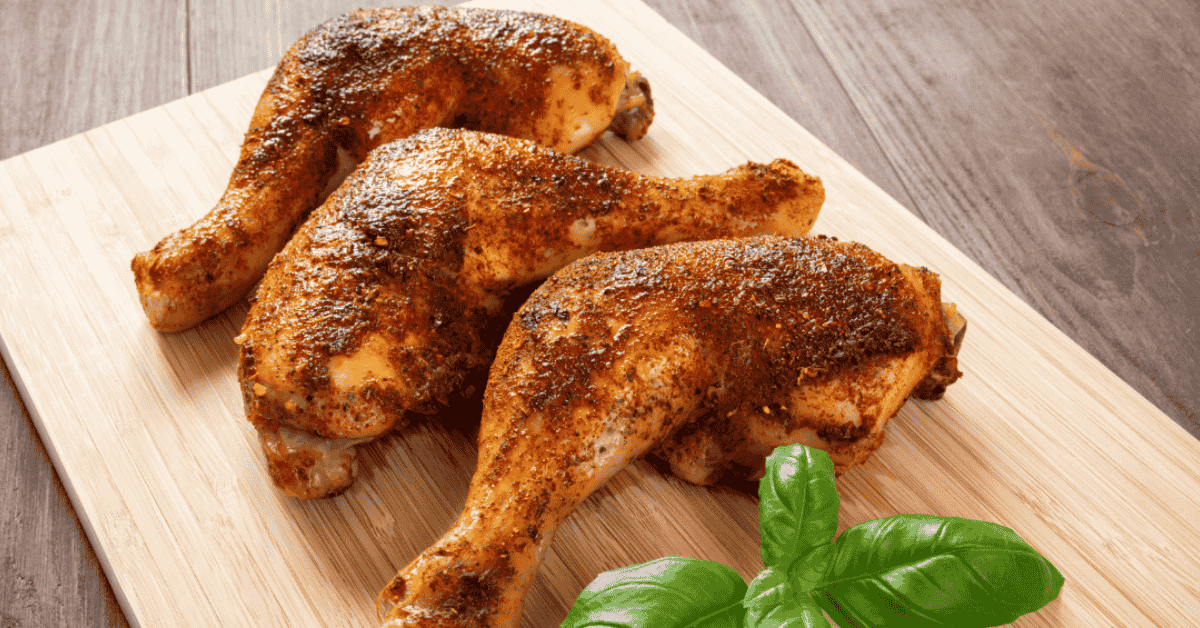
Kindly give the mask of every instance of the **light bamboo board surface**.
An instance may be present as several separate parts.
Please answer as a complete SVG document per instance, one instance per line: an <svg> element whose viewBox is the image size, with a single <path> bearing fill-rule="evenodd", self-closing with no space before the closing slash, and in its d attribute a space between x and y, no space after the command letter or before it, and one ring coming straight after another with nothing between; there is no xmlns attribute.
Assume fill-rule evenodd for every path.
<svg viewBox="0 0 1200 628"><path fill-rule="evenodd" d="M268 70L0 162L0 338L14 377L131 623L144 627L258 625L375 626L374 597L386 580L449 527L462 504L474 462L474 446L462 432L425 424L366 447L363 477L349 493L331 500L303 503L278 496L267 477L253 430L242 416L233 339L247 310L243 304L187 333L159 335L144 320L128 266L131 256L206 212L221 194ZM647 174L681 176L722 171L739 163L786 157L824 180L828 200L814 231L863 242L899 262L929 266L943 276L945 300L955 301L971 323L960 360L966 375L940 402L911 401L890 424L886 442L868 463L841 478L842 526L906 511L1000 521L1033 543L1065 573L1067 583L1058 601L1017 623L1027 626L1188 626L1200 608L1200 444L868 180L637 0L573 3L562 0L514 0L489 4L558 14L603 32L652 83L658 115L648 137L634 144L606 140L584 156ZM760 569L755 499L729 488L694 488L638 464L619 474L563 525L527 601L523 626L556 627L579 590L600 571L665 555L686 555L728 563L749 579Z"/></svg>

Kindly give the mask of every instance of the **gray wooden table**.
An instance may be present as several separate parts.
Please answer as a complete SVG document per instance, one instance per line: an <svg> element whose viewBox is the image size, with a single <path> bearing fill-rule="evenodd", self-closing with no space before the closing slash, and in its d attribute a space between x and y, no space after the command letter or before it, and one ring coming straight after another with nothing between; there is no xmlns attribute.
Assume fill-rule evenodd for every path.
<svg viewBox="0 0 1200 628"><path fill-rule="evenodd" d="M1200 437L1200 218L1200 6L1193 0L1074 0L1064 3L1006 0L964 3L956 0L748 0L744 2L648 0L650 5L972 258L1196 437ZM235 0L47 1L0 0L0 160L268 67L304 32L326 18L362 5L362 1L242 2ZM0 391L0 627L127 625L5 366L6 384Z"/></svg>

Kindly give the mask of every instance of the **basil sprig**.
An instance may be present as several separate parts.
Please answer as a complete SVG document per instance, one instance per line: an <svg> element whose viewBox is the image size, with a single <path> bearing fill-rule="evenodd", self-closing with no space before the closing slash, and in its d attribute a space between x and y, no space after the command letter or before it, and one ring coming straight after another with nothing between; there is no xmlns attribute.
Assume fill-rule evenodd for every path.
<svg viewBox="0 0 1200 628"><path fill-rule="evenodd" d="M843 628L979 628L1008 623L1043 606L1058 596L1064 581L1062 573L1013 531L997 524L954 517L899 515L854 525L835 540L839 502L831 459L824 451L800 445L779 447L767 458L766 473L759 486L762 551L765 568L747 587L735 571L718 563L687 558L667 558L602 573L580 595L561 628L607 627L612 628L831 628L823 611Z"/></svg>

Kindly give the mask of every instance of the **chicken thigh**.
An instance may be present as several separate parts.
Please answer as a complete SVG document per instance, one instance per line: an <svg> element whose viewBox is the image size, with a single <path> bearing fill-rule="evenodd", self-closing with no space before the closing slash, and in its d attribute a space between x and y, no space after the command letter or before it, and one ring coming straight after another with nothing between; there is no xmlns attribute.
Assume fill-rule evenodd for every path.
<svg viewBox="0 0 1200 628"><path fill-rule="evenodd" d="M540 280L570 262L588 254L686 240L769 233L799 235L808 232L825 198L821 183L786 160L741 166L722 174L684 179L655 178L601 166L510 137L461 130L429 129L377 149L303 225L270 266L253 301L241 334L239 372L248 419L258 428L273 479L284 492L300 498L322 497L345 490L355 479L355 445L390 432L409 412L432 413L456 395L470 371L484 373L507 323L503 298L515 287Z"/></svg>
<svg viewBox="0 0 1200 628"><path fill-rule="evenodd" d="M880 444L883 426L911 393L935 397L959 376L955 355L964 322L940 302L940 279L931 271L894 264L862 245L826 239L763 237L670 245L629 252L596 255L571 264L542 284L512 319L489 374L480 433L478 461L462 514L448 533L399 572L378 597L388 612L385 626L501 628L518 624L526 592L559 525L584 499L630 461L658 449L686 479L711 480L716 471L733 465L750 475L762 474L766 452L778 445L802 442L830 451L840 470L863 460Z"/></svg>
<svg viewBox="0 0 1200 628"><path fill-rule="evenodd" d="M586 147L609 128L630 140L644 135L653 114L648 84L620 57L612 43L585 27L546 15L462 7L423 7L355 11L329 21L302 37L281 60L258 103L227 188L217 205L195 224L166 237L150 251L137 254L131 264L144 310L154 328L168 332L188 329L239 301L253 286L296 227L371 149L420 129L437 126L464 127L530 139L559 151L574 152Z"/></svg>

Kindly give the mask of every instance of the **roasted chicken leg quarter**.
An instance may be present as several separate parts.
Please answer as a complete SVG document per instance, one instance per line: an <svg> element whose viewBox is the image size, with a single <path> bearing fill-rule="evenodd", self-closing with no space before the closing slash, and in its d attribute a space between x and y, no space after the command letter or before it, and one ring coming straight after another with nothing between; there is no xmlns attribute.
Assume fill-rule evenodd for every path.
<svg viewBox="0 0 1200 628"><path fill-rule="evenodd" d="M841 471L866 458L881 442L883 426L912 393L935 397L959 376L955 355L964 322L940 300L940 279L930 271L892 263L864 246L827 239L763 237L672 245L589 257L564 268L539 287L512 320L491 368L484 401L477 466L461 516L448 533L399 572L379 596L388 611L385 626L500 628L517 625L526 592L560 523L585 498L630 461L656 450L684 477L708 482L725 470L752 476L762 473L766 452L781 444L801 442L828 450Z"/></svg>
<svg viewBox="0 0 1200 628"><path fill-rule="evenodd" d="M300 39L280 61L258 103L227 188L217 205L195 224L166 237L151 250L134 256L132 268L144 310L154 328L167 332L187 329L231 306L248 293L295 227L369 150L423 128L438 126L464 127L530 139L559 151L576 152L610 129L629 140L644 135L653 115L648 83L622 59L610 41L584 27L547 15L475 8L426 6L353 11L323 24Z"/></svg>
<svg viewBox="0 0 1200 628"><path fill-rule="evenodd" d="M377 149L302 226L267 271L237 341L241 344L239 370L247 415L258 429L274 482L288 494L307 499L341 492L354 481L354 446L403 425L406 412L432 413L458 394L469 372L485 373L507 322L503 302L512 289L544 278L571 261L589 254L687 240L768 233L802 235L813 224L825 196L820 182L785 160L741 166L722 174L681 179L651 177L602 166L505 136L460 130L429 129Z"/></svg>

